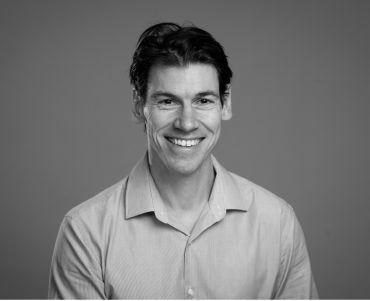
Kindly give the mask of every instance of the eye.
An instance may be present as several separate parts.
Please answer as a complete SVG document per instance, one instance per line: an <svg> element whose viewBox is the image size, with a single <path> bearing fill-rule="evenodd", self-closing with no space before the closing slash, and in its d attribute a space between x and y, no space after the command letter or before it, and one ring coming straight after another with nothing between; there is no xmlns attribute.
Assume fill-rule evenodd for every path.
<svg viewBox="0 0 370 301"><path fill-rule="evenodd" d="M200 98L196 101L200 104L210 104L214 103L214 101L206 98Z"/></svg>
<svg viewBox="0 0 370 301"><path fill-rule="evenodd" d="M168 98L162 98L164 99L159 99L156 104L159 109L166 110L172 110L177 108L179 104L179 103L176 99Z"/></svg>
<svg viewBox="0 0 370 301"><path fill-rule="evenodd" d="M159 104L164 105L169 105L173 104L173 100L168 98L167 99L163 99L158 102Z"/></svg>

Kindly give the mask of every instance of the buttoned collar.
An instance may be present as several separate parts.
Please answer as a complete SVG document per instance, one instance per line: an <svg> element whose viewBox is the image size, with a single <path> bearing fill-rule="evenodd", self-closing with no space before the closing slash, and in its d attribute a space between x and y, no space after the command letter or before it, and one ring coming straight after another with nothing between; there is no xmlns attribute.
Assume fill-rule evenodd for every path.
<svg viewBox="0 0 370 301"><path fill-rule="evenodd" d="M126 219L140 215L149 212L154 212L157 218L166 223L167 217L163 202L151 175L149 169L147 155L145 155L135 166L129 175L127 185L125 197L125 215ZM212 161L216 176L209 201L209 205L215 216L223 217L227 210L234 210L247 211L253 200L253 191L246 181L243 186L237 183L238 179L220 165L214 156L212 156Z"/></svg>

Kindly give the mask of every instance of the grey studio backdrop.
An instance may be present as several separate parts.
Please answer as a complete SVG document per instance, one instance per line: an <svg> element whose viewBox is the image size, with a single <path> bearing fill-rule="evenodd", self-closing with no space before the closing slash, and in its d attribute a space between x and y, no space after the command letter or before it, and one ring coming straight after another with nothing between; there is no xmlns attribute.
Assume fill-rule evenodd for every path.
<svg viewBox="0 0 370 301"><path fill-rule="evenodd" d="M159 21L191 22L210 31L225 47L234 73L232 97L234 117L223 124L223 134L214 153L225 167L255 182L287 200L295 209L305 232L317 284L321 298L370 298L370 274L369 105L370 1L135 1L0 1L1 185L0 298L46 298L50 260L60 222L68 210L124 177L145 151L145 136L141 126L134 123L131 117L131 89L128 78L128 70L138 35L147 27Z"/></svg>

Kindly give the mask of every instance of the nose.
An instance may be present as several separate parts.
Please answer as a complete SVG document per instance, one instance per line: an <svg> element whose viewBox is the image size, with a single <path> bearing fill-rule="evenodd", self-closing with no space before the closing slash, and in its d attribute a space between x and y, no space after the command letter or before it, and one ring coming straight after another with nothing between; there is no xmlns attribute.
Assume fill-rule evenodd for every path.
<svg viewBox="0 0 370 301"><path fill-rule="evenodd" d="M175 128L176 128L185 132L190 132L198 128L199 124L198 121L196 117L196 113L191 105L184 105L180 111L179 112L174 124Z"/></svg>

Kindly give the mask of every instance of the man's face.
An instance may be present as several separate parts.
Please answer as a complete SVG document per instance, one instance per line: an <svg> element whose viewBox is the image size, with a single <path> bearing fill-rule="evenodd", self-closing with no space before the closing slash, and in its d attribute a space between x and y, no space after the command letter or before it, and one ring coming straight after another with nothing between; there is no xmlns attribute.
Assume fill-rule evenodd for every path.
<svg viewBox="0 0 370 301"><path fill-rule="evenodd" d="M147 98L142 111L145 119L150 162L152 166L166 172L188 175L200 169L210 158L210 153L216 144L220 134L221 120L231 119L231 102L230 97L226 97L222 107L219 92L219 83L216 69L212 65L204 64L191 64L185 67L156 65L152 67L148 79Z"/></svg>

